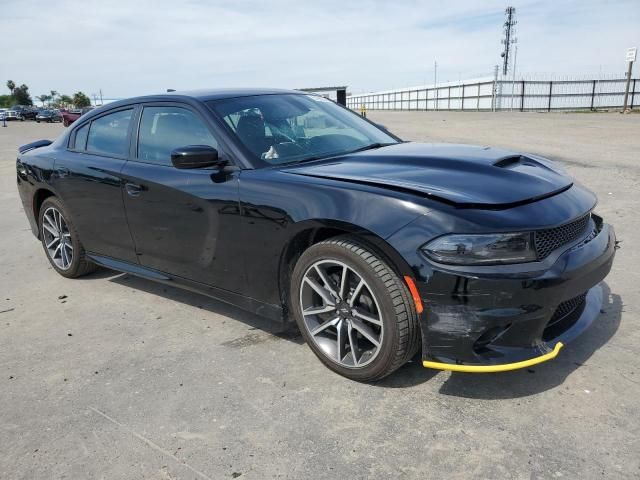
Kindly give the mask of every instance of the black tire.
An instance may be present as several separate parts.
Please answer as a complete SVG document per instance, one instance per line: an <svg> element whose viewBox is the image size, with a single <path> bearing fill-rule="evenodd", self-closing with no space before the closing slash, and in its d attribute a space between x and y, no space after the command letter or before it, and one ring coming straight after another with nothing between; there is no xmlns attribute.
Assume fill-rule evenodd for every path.
<svg viewBox="0 0 640 480"><path fill-rule="evenodd" d="M366 382L378 380L390 374L403 365L415 354L420 346L420 329L417 314L408 288L384 259L371 248L353 236L340 236L313 245L302 254L296 264L292 275L290 293L290 307L300 330L308 345L320 360L332 370L350 379ZM361 367L348 367L339 363L316 344L303 319L300 294L305 273L319 260L337 261L345 264L365 280L379 304L384 332L378 353L369 364Z"/></svg>
<svg viewBox="0 0 640 480"><path fill-rule="evenodd" d="M61 201L54 197L48 197L43 203L40 208L39 217L39 229L41 241L46 256L53 268L61 275L67 278L76 278L92 272L97 269L97 265L89 260L86 256L86 254L70 216ZM54 262L49 253L45 241L45 235L43 231L44 214L51 206L61 213L63 217L70 234L70 238L73 249L73 254L70 266L66 269L62 269Z"/></svg>

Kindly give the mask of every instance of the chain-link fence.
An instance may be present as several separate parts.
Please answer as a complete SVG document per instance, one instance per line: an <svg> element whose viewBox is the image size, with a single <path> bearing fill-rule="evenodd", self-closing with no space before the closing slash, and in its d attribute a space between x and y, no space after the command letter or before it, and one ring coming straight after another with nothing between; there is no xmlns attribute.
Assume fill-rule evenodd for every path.
<svg viewBox="0 0 640 480"><path fill-rule="evenodd" d="M560 77L549 77L545 80L533 76L516 80L497 80L486 78L440 84L435 86L414 87L347 96L347 107L359 111L363 106L368 110L409 110L418 111L443 110L488 111L492 110L541 111L564 110L590 110L622 108L624 100L626 79L607 76L600 76L596 79ZM633 78L630 85L628 107L637 109L640 102L640 79Z"/></svg>

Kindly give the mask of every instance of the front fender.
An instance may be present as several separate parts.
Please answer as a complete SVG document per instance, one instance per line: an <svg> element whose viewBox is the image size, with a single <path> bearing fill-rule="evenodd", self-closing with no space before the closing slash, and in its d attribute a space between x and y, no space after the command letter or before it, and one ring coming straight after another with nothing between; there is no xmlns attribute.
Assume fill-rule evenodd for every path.
<svg viewBox="0 0 640 480"><path fill-rule="evenodd" d="M354 233L378 247L403 272L408 270L408 266L386 240L428 210L424 207L413 203L408 195L376 188L352 185L345 186L344 182L322 179L307 178L269 169L242 171L240 179L240 210L245 220L247 239L252 244L246 256L247 276L252 281L246 293L262 301L274 303L282 303L278 282L273 278L274 272L281 272L283 258L287 248L305 235L319 229L334 229L338 231Z"/></svg>

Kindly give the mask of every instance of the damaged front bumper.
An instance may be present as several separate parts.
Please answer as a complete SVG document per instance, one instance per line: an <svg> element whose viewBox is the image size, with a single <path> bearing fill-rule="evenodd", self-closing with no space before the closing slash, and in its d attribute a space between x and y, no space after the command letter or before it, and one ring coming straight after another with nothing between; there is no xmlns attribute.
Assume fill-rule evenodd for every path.
<svg viewBox="0 0 640 480"><path fill-rule="evenodd" d="M575 245L544 263L488 267L464 270L432 265L432 274L427 282L418 282L418 288L425 308L421 318L423 352L422 358L424 367L467 372L497 372L527 367L555 358L563 346L585 331L598 316L603 301L600 283L610 271L616 248L615 232L610 225L601 224L597 235L587 242Z"/></svg>

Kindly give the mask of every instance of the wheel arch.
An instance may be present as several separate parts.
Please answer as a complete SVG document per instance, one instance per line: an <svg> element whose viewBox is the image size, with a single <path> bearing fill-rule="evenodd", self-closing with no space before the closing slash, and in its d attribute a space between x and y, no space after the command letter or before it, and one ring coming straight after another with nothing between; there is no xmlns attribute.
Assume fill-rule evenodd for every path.
<svg viewBox="0 0 640 480"><path fill-rule="evenodd" d="M296 232L283 247L281 252L278 275L280 297L285 314L285 318L288 322L290 285L291 275L298 259L306 249L325 240L342 235L351 235L382 258L394 271L401 278L406 275L413 276L412 271L409 265L399 252L381 237L369 230L357 225L346 222L333 220L313 220L299 225Z"/></svg>
<svg viewBox="0 0 640 480"><path fill-rule="evenodd" d="M56 196L54 192L46 188L39 188L34 192L33 197L32 204L33 214L37 225L39 221L39 216L41 207L43 203L47 198ZM38 232L37 237L40 238L40 229L38 226Z"/></svg>

